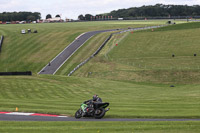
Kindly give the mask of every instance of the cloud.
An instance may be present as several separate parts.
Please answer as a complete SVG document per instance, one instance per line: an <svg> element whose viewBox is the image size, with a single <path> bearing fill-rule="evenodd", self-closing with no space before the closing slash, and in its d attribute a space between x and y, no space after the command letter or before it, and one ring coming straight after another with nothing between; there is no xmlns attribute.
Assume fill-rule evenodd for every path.
<svg viewBox="0 0 200 133"><path fill-rule="evenodd" d="M1 0L0 3L1 3L0 6L1 10L4 9L4 10L7 9L12 9L16 7L17 6L19 6L20 2L20 0L19 1L15 0Z"/></svg>

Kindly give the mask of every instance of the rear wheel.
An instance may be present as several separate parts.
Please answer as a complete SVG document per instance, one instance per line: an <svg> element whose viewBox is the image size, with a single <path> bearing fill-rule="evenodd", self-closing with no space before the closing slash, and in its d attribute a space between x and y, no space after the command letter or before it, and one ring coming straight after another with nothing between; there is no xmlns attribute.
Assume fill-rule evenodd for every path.
<svg viewBox="0 0 200 133"><path fill-rule="evenodd" d="M96 110L95 113L94 117L97 119L101 119L105 114L105 109L104 108L100 108Z"/></svg>
<svg viewBox="0 0 200 133"><path fill-rule="evenodd" d="M78 111L77 109L77 112L75 114L75 118L78 119L82 117L82 112L80 108Z"/></svg>

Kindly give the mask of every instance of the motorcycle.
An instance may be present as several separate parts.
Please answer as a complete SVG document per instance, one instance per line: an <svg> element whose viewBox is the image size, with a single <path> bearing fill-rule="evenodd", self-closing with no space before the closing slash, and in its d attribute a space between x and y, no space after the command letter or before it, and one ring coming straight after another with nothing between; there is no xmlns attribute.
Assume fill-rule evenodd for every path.
<svg viewBox="0 0 200 133"><path fill-rule="evenodd" d="M109 103L102 103L99 102L95 103L91 103L88 105L83 103L83 105L82 103L80 109L77 110L75 114L75 118L78 119L82 117L93 117L97 119L99 119L103 118L106 112L110 110L108 107L107 109L105 108L109 106Z"/></svg>

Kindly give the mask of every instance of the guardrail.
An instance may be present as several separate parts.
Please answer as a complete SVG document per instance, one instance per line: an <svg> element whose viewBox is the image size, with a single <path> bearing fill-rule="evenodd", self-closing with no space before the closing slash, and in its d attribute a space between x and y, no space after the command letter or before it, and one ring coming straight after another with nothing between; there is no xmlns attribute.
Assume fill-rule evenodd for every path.
<svg viewBox="0 0 200 133"><path fill-rule="evenodd" d="M0 72L0 76L10 76L14 75L16 76L19 75L17 76L24 75L30 75L31 77L32 73L31 71L26 71L28 72Z"/></svg>
<svg viewBox="0 0 200 133"><path fill-rule="evenodd" d="M91 56L81 63L74 68L68 75L69 76L70 76L78 69L85 64L99 53L101 50L111 38L112 37L112 33L103 43L98 49L98 50L94 52Z"/></svg>
<svg viewBox="0 0 200 133"><path fill-rule="evenodd" d="M1 36L0 45L0 51L1 53L1 48L3 43L4 37L5 36Z"/></svg>
<svg viewBox="0 0 200 133"><path fill-rule="evenodd" d="M127 32L139 30L143 30L155 28L158 28L163 27L168 25L160 25L158 26L153 26L138 28L132 28L127 30L119 31L121 32L112 33L104 42L98 49L97 51L84 61L75 67L68 75L69 76L70 76L77 70L82 66L85 64L99 53L102 49L104 47L114 34L119 34Z"/></svg>

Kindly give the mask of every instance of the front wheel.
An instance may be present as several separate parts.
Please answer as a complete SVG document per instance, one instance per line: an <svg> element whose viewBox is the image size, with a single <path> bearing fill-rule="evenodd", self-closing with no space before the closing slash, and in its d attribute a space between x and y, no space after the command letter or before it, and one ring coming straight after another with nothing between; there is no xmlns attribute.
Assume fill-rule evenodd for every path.
<svg viewBox="0 0 200 133"><path fill-rule="evenodd" d="M106 111L105 110L104 108L100 108L96 110L94 116L96 119L100 119L104 116Z"/></svg>
<svg viewBox="0 0 200 133"><path fill-rule="evenodd" d="M82 117L82 110L80 109L76 111L78 112L75 113L75 118L78 119Z"/></svg>

